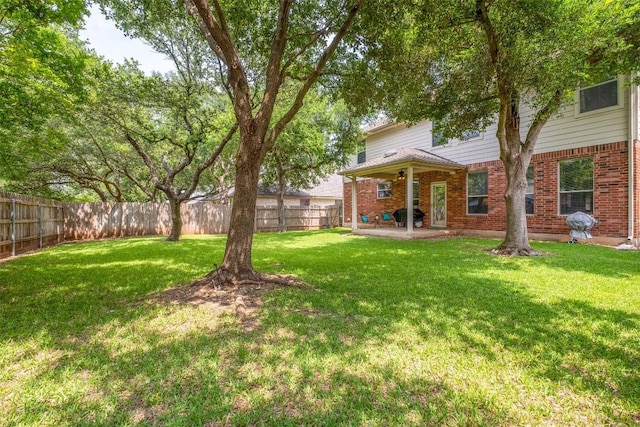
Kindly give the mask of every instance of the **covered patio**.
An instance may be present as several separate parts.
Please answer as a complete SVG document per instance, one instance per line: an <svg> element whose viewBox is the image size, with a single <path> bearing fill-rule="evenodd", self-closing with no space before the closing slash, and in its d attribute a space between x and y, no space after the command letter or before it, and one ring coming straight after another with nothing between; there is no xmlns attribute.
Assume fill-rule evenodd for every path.
<svg viewBox="0 0 640 427"><path fill-rule="evenodd" d="M351 179L351 226L353 234L368 235L376 235L408 239L419 238L425 238L451 235L451 231L444 229L414 228L414 209L406 209L408 207L413 207L413 182L416 175L421 173L433 171L445 172L451 174L466 170L466 166L460 164L420 149L410 148L402 148L397 150L390 150L379 157L357 165L347 170L340 172L340 174ZM390 227L382 228L372 227L360 228L358 222L360 215L358 211L358 196L357 183L358 178L377 178L395 182L401 181L405 186L405 197L403 201L404 206L398 206L406 210L406 225L402 227Z"/></svg>

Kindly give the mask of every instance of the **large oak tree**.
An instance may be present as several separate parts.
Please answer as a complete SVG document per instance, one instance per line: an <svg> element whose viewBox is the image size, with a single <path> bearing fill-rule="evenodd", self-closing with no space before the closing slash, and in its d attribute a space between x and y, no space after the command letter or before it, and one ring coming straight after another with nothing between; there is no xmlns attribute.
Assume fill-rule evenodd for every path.
<svg viewBox="0 0 640 427"><path fill-rule="evenodd" d="M251 259L255 210L260 169L265 157L283 131L299 111L309 90L318 82L328 65L340 50L341 42L350 29L365 0L331 0L320 2L313 0L274 0L258 2L251 0L182 0L183 11L193 18L193 22L200 30L212 53L219 61L220 70L224 76L223 86L231 98L240 136L235 162L236 181L230 228L224 258L215 276L232 283L255 283L265 279L274 280L254 270ZM145 33L147 28L158 25L165 13L173 13L172 8L175 3L167 0L100 0L101 5L110 8L112 15L124 29L149 41ZM274 114L278 100L285 101L279 92L285 83L296 88L280 114Z"/></svg>

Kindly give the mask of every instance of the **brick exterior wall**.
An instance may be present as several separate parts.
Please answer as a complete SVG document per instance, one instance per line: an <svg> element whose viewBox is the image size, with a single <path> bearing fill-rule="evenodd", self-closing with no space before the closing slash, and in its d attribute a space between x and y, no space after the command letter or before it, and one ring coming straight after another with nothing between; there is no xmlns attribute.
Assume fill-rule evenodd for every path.
<svg viewBox="0 0 640 427"><path fill-rule="evenodd" d="M628 156L627 141L533 155L531 163L534 169L534 215L527 215L528 231L534 233L568 234L569 230L565 222L566 216L559 215L558 177L560 160L592 156L594 167L594 207L593 216L601 222L592 229L593 236L626 238L628 233ZM414 178L419 181L420 209L425 212L424 227L430 227L430 212L431 182L447 182L447 229L455 229L504 231L506 227L506 205L503 198L506 182L503 164L500 160L468 165L468 171L486 170L488 174L488 215L468 215L466 200L466 173L462 171L451 174L444 172L430 172L418 174ZM358 182L358 213L374 216L405 206L405 181L395 181L392 185L393 198L377 199L377 184L380 180L369 179ZM345 224L351 223L351 182L344 185L345 207ZM640 192L640 143L635 142L636 171L635 178L636 191ZM635 214L635 233L637 237L640 229L640 202L636 199Z"/></svg>

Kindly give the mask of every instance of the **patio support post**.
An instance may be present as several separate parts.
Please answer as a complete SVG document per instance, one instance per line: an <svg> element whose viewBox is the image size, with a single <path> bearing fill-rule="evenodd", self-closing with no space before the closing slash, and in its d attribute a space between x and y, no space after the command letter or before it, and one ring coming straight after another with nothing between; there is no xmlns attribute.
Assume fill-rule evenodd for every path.
<svg viewBox="0 0 640 427"><path fill-rule="evenodd" d="M413 235L414 221L413 198L413 167L409 165L406 180L406 196L407 218L407 235Z"/></svg>
<svg viewBox="0 0 640 427"><path fill-rule="evenodd" d="M355 175L351 177L352 199L352 230L356 230L358 228L357 225L358 212L357 211L357 180Z"/></svg>

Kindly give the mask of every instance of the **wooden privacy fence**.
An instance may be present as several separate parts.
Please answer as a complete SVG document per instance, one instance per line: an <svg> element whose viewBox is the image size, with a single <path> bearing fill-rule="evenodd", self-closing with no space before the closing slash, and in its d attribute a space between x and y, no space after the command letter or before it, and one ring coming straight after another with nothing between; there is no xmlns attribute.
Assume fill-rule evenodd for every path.
<svg viewBox="0 0 640 427"><path fill-rule="evenodd" d="M67 203L65 207L65 240L80 240L111 237L141 236L148 235L168 235L171 227L171 221L168 203ZM194 203L181 206L181 215L183 223L182 234L223 234L228 231L231 211L231 206L209 203Z"/></svg>
<svg viewBox="0 0 640 427"><path fill-rule="evenodd" d="M333 206L313 206L309 207L285 206L285 222L288 231L322 229L339 227L341 224L341 205L335 205ZM278 231L278 211L276 206L257 206L256 210L255 231L261 232L270 231Z"/></svg>
<svg viewBox="0 0 640 427"><path fill-rule="evenodd" d="M151 235L169 235L171 224L168 203L66 203L65 207L64 240L80 240L100 238ZM200 203L184 204L181 209L181 215L183 222L182 234L226 234L230 228L231 206L204 202ZM308 230L339 227L341 223L341 206L315 207L290 207L286 207L287 230ZM278 231L278 215L276 206L256 206L255 232Z"/></svg>
<svg viewBox="0 0 640 427"><path fill-rule="evenodd" d="M61 202L7 193L0 191L0 258L12 256L32 250L54 245L63 240L63 203Z"/></svg>
<svg viewBox="0 0 640 427"><path fill-rule="evenodd" d="M0 258L6 257L57 244L63 241L118 237L154 235L168 235L171 227L169 207L167 203L66 203L0 192ZM231 206L202 202L182 205L181 214L183 225L182 234L226 234L229 230ZM342 223L342 205L321 207L286 207L286 222L288 230L309 230L339 227ZM255 232L278 231L278 215L276 206L256 206Z"/></svg>

